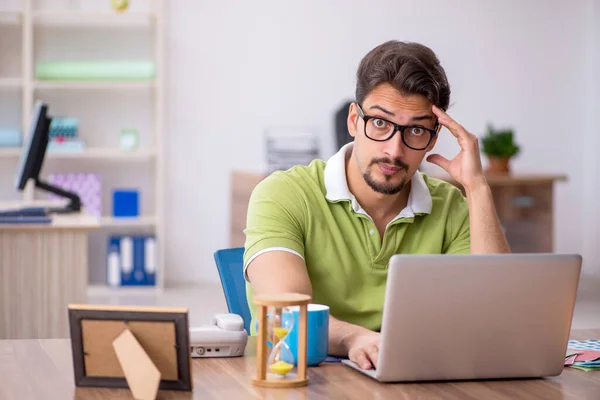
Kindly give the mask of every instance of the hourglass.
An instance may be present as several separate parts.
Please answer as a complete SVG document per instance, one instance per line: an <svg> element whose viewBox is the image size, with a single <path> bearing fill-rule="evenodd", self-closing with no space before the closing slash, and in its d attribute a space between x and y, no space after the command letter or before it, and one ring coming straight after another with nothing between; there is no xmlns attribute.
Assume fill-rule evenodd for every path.
<svg viewBox="0 0 600 400"><path fill-rule="evenodd" d="M257 371L257 375L253 380L254 385L266 387L295 387L307 385L308 381L306 374L307 362L307 306L312 297L306 295L290 293L283 294L261 295L254 296L254 302L258 307ZM295 370L295 360L286 339L292 329L298 329L298 342L297 347L298 351L297 370ZM299 306L298 326L294 326L294 314L289 310L290 306ZM271 348L267 347L270 342Z"/></svg>

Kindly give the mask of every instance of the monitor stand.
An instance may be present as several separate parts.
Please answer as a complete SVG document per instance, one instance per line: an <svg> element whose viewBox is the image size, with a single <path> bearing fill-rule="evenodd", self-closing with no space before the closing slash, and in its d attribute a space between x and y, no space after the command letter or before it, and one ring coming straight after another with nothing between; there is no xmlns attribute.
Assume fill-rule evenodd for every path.
<svg viewBox="0 0 600 400"><path fill-rule="evenodd" d="M81 203L80 198L77 194L72 192L66 191L56 186L47 183L40 180L35 180L35 187L48 192L64 197L70 200L69 204L63 207L47 208L48 213L64 213L79 212L81 209Z"/></svg>

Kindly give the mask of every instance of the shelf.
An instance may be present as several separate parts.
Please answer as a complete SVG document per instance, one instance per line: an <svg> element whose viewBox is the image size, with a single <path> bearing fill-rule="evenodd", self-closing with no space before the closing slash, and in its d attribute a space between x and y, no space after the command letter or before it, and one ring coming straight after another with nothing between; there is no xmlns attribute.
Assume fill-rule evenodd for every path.
<svg viewBox="0 0 600 400"><path fill-rule="evenodd" d="M150 89L154 87L154 80L143 80L141 81L35 81L33 87L40 90L59 89L84 90L115 90L138 89Z"/></svg>
<svg viewBox="0 0 600 400"><path fill-rule="evenodd" d="M0 158L10 158L19 157L19 156L21 152L20 148L1 148L0 146Z"/></svg>
<svg viewBox="0 0 600 400"><path fill-rule="evenodd" d="M22 83L21 79L19 78L0 78L0 90L1 88L12 89L17 89L21 87Z"/></svg>
<svg viewBox="0 0 600 400"><path fill-rule="evenodd" d="M146 12L132 12L126 11L122 13L112 12L87 12L65 11L35 11L33 14L33 24L40 26L62 26L85 27L128 27L149 26L153 24L155 20L155 14Z"/></svg>
<svg viewBox="0 0 600 400"><path fill-rule="evenodd" d="M0 11L0 25L16 25L20 24L22 20L22 16L21 12L15 11Z"/></svg>
<svg viewBox="0 0 600 400"><path fill-rule="evenodd" d="M49 159L88 159L93 160L128 161L147 160L155 157L156 153L155 149L145 149L133 151L129 151L109 148L88 148L81 151L66 151L62 152L58 151L47 151L45 156ZM0 158L19 157L21 153L21 148L0 148Z"/></svg>
<svg viewBox="0 0 600 400"><path fill-rule="evenodd" d="M156 151L153 149L144 149L131 151L109 148L87 148L82 151L47 151L46 156L50 159L95 159L100 160L104 159L114 161L119 160L130 161L151 159L156 155Z"/></svg>
<svg viewBox="0 0 600 400"><path fill-rule="evenodd" d="M143 216L139 217L100 217L100 227L109 227L113 228L122 227L146 227L151 228L155 226L156 222L156 218L153 216Z"/></svg>

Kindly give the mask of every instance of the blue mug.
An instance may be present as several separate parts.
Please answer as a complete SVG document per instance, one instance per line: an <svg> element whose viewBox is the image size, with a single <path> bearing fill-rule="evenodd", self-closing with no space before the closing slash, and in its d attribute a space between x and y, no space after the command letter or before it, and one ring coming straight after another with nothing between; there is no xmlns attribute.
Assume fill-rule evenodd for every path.
<svg viewBox="0 0 600 400"><path fill-rule="evenodd" d="M308 304L307 332L307 366L316 366L325 361L328 355L329 321L330 308L326 305L314 304ZM284 342L288 345L294 358L294 365L297 366L298 356L298 337L299 315L299 306L288 307L288 311L282 312L282 321L284 325L290 318L294 321L292 328L288 335L284 338Z"/></svg>

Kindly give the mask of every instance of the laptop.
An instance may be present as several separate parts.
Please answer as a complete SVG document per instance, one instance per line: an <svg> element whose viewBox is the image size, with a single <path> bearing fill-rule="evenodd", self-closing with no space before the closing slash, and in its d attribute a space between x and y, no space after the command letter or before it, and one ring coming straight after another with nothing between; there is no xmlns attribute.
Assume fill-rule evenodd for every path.
<svg viewBox="0 0 600 400"><path fill-rule="evenodd" d="M345 364L381 382L400 382L524 378L537 378L558 375L562 373L568 343L582 260L578 254L498 254L494 255L395 255L390 258L383 314L379 355L377 369L364 370L352 361L342 360Z"/></svg>

